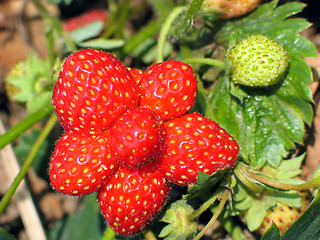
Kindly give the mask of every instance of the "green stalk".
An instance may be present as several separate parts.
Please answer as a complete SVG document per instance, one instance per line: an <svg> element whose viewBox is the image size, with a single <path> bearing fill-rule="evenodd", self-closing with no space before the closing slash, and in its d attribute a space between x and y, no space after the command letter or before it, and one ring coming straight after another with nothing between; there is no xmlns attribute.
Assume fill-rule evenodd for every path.
<svg viewBox="0 0 320 240"><path fill-rule="evenodd" d="M313 179L312 181L301 184L291 184L281 183L274 180L263 174L256 172L252 169L245 165L246 164L241 163L242 172L244 172L251 182L259 182L270 187L286 191L293 190L301 191L306 189L320 187L320 177Z"/></svg>
<svg viewBox="0 0 320 240"><path fill-rule="evenodd" d="M117 8L111 15L108 20L107 27L106 25L105 31L102 37L106 39L109 39L113 34L117 34L116 38L120 38L122 37L118 34L122 33L123 27L128 17L131 0L123 0L123 1L117 4Z"/></svg>
<svg viewBox="0 0 320 240"><path fill-rule="evenodd" d="M153 36L157 33L161 25L160 24L158 21L153 21L148 24L148 25L144 27L130 39L127 42L123 48L124 53L127 54L128 54L134 51L135 49L136 48L147 39L152 37Z"/></svg>
<svg viewBox="0 0 320 240"><path fill-rule="evenodd" d="M225 67L225 63L222 61L214 59L208 58L187 58L182 61L188 64L198 63L199 64L204 64L214 66L216 66L224 69Z"/></svg>
<svg viewBox="0 0 320 240"><path fill-rule="evenodd" d="M151 230L152 229L148 228L143 231L143 235L146 240L157 240L156 236L154 234Z"/></svg>
<svg viewBox="0 0 320 240"><path fill-rule="evenodd" d="M12 128L7 131L6 133L0 136L0 150L8 144L12 142L14 140L24 132L38 122L51 113L52 113L53 109L51 105L51 104L44 107L40 110L32 114L27 117L22 121Z"/></svg>
<svg viewBox="0 0 320 240"><path fill-rule="evenodd" d="M219 194L215 194L214 196L209 199L204 203L195 211L193 213L191 217L192 219L196 219L212 205L220 196L221 198L221 195Z"/></svg>
<svg viewBox="0 0 320 240"><path fill-rule="evenodd" d="M114 231L112 230L110 226L108 226L106 230L102 239L103 240L114 240L116 235Z"/></svg>
<svg viewBox="0 0 320 240"><path fill-rule="evenodd" d="M7 193L5 194L0 203L0 215L2 214L19 185L27 173L28 170L40 148L47 137L57 122L57 119L55 115L56 114L52 114L35 142L32 147L23 165L22 166L20 171L14 180L9 189Z"/></svg>
<svg viewBox="0 0 320 240"><path fill-rule="evenodd" d="M185 7L177 7L172 10L172 11L168 16L165 22L163 23L158 40L157 57L157 63L162 62L164 61L164 57L163 55L165 43L168 33L175 19L184 11L185 11Z"/></svg>
<svg viewBox="0 0 320 240"><path fill-rule="evenodd" d="M200 240L203 236L208 230L215 222L223 210L226 203L229 198L230 193L229 190L225 190L221 198L221 200L218 206L216 211L208 223L196 236L193 240Z"/></svg>

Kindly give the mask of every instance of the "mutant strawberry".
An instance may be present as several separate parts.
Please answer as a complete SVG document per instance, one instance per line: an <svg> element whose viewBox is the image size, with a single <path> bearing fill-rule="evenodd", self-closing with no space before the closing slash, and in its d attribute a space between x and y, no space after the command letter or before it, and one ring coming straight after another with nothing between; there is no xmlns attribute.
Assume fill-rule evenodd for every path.
<svg viewBox="0 0 320 240"><path fill-rule="evenodd" d="M85 26L97 21L100 21L104 23L105 24L108 19L109 15L108 14L105 10L94 9L89 11L88 11L78 16L71 18L64 23L63 26L64 30L68 32L71 32L77 29Z"/></svg>
<svg viewBox="0 0 320 240"><path fill-rule="evenodd" d="M140 232L145 226L149 224L165 204L170 191L170 187L158 169L152 164L150 164L145 167L135 170L124 167L120 167L109 181L107 185L98 193L98 200L101 211L109 226L117 233L123 235L134 235Z"/></svg>
<svg viewBox="0 0 320 240"><path fill-rule="evenodd" d="M67 130L69 129L76 132L88 132L95 134L96 130L106 130L118 116L138 104L138 97L137 84L130 73L125 66L112 55L99 50L85 49L73 54L66 59L53 92L53 106L60 122L63 127Z"/></svg>
<svg viewBox="0 0 320 240"><path fill-rule="evenodd" d="M128 69L132 75L136 82L138 84L143 75L144 74L142 70L135 68L128 67Z"/></svg>
<svg viewBox="0 0 320 240"><path fill-rule="evenodd" d="M282 203L278 202L276 206L271 209L268 210L263 222L257 231L262 235L267 231L270 226L274 223L276 224L280 231L280 234L283 235L288 229L305 211L309 205L311 201L311 197L309 193L307 192L302 192L301 195L301 207L291 207Z"/></svg>
<svg viewBox="0 0 320 240"><path fill-rule="evenodd" d="M180 61L170 60L154 65L147 69L147 70L139 82L140 102L140 106L149 108L160 116L164 120L180 116L189 111L192 107L196 99L197 91L197 83L196 76L192 68L188 65Z"/></svg>
<svg viewBox="0 0 320 240"><path fill-rule="evenodd" d="M104 185L116 169L117 165L111 156L109 146L110 140L110 136L109 132L100 133L97 137L89 134L77 134L70 131L66 133L57 141L53 155L50 162L49 171L49 175L52 187L59 192L75 196L87 194L97 191Z"/></svg>
<svg viewBox="0 0 320 240"><path fill-rule="evenodd" d="M252 35L237 44L228 52L228 58L232 64L231 77L232 81L236 84L252 87L266 87L274 85L280 81L284 75L289 64L288 56L286 50L277 42L263 35Z"/></svg>
<svg viewBox="0 0 320 240"><path fill-rule="evenodd" d="M158 158L160 170L164 172L165 176L170 182L180 185L196 184L197 179L198 172L210 174L220 170L232 167L235 163L238 156L239 148L237 143L233 137L231 136L215 122L205 117L198 113L188 113L179 118L166 121L164 125L167 131L167 135L165 140L167 144Z"/></svg>
<svg viewBox="0 0 320 240"><path fill-rule="evenodd" d="M145 108L134 108L123 114L116 120L111 130L111 141L110 148L113 156L119 165L131 167L141 167L150 161L154 160L154 156L158 155L163 148L164 143L165 131L159 116L158 116L149 109Z"/></svg>
<svg viewBox="0 0 320 240"><path fill-rule="evenodd" d="M223 14L219 17L224 18L229 18L238 17L245 14L250 12L253 10L260 4L261 0L204 0L203 7L203 9L205 9L218 13L219 13Z"/></svg>

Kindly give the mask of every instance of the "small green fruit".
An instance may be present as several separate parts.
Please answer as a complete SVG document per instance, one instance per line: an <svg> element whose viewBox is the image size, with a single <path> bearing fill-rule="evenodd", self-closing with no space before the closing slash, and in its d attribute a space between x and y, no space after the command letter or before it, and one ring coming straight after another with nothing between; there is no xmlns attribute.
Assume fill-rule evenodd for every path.
<svg viewBox="0 0 320 240"><path fill-rule="evenodd" d="M287 53L283 46L268 37L261 35L252 35L238 43L229 51L228 58L232 64L231 76L231 80L236 84L252 87L267 87L278 83L284 75L289 64L289 61Z"/></svg>

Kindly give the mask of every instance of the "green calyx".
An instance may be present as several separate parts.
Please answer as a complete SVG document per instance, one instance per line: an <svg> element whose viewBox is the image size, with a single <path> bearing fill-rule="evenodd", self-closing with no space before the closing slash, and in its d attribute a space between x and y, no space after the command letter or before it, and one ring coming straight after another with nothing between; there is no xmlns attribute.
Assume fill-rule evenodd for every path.
<svg viewBox="0 0 320 240"><path fill-rule="evenodd" d="M194 210L189 204L187 204L185 200L179 200L179 201L172 203L170 207L166 212L164 217L160 220L169 224L165 227L164 227L159 236L166 240L187 239L192 239L197 231L197 220L191 217Z"/></svg>
<svg viewBox="0 0 320 240"><path fill-rule="evenodd" d="M261 35L252 35L238 43L229 51L228 60L232 63L231 76L231 80L236 84L252 87L268 87L277 84L283 77L289 64L289 59L286 51L283 46L268 37Z"/></svg>

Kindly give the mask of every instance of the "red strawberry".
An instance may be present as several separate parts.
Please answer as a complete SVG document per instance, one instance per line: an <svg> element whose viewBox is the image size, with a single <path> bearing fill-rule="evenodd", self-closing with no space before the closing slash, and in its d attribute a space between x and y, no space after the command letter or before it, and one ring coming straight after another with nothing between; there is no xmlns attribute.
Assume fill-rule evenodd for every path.
<svg viewBox="0 0 320 240"><path fill-rule="evenodd" d="M66 21L63 25L64 30L68 32L71 32L79 28L83 27L92 23L96 21L100 21L104 23L105 24L109 16L107 12L103 10L93 9L95 10L91 10L80 15L72 18Z"/></svg>
<svg viewBox="0 0 320 240"><path fill-rule="evenodd" d="M143 75L143 71L139 69L135 68L132 68L128 67L128 69L132 75L136 82L138 84Z"/></svg>
<svg viewBox="0 0 320 240"><path fill-rule="evenodd" d="M170 190L170 186L166 182L159 170L152 164L149 165L138 170L134 170L124 167L120 167L109 181L107 185L98 193L98 200L100 207L102 213L110 227L117 233L123 235L134 235L141 231L157 214L165 204Z"/></svg>
<svg viewBox="0 0 320 240"><path fill-rule="evenodd" d="M49 173L50 180L53 188L62 193L77 196L91 193L99 190L107 181L116 169L115 161L111 157L109 146L110 136L109 132L103 132L96 136L88 134L77 134L69 131L60 138L56 144L54 152L50 162Z"/></svg>
<svg viewBox="0 0 320 240"><path fill-rule="evenodd" d="M85 49L73 54L66 59L53 92L53 105L60 122L63 127L67 130L69 129L76 132L89 132L94 135L96 130L106 130L119 115L138 105L138 95L137 86L132 76L125 66L112 55L98 50Z"/></svg>
<svg viewBox="0 0 320 240"><path fill-rule="evenodd" d="M140 80L138 85L141 97L140 102L140 106L149 108L160 116L164 120L180 116L189 111L192 107L196 99L197 89L197 81L192 68L188 65L182 62L172 60L156 64L149 68Z"/></svg>
<svg viewBox="0 0 320 240"><path fill-rule="evenodd" d="M154 159L154 156L159 154L163 147L164 134L165 130L162 125L159 117L149 109L145 108L134 108L123 114L116 120L111 130L111 141L110 148L112 153L118 164L129 167L139 167Z"/></svg>
<svg viewBox="0 0 320 240"><path fill-rule="evenodd" d="M164 125L167 131L167 136L165 140L167 144L157 159L159 160L159 167L164 173L167 179L171 182L180 185L196 184L198 172L210 174L223 169L232 167L235 163L238 155L239 148L237 142L223 129L215 122L197 113L190 113L178 118L170 120L164 123Z"/></svg>

